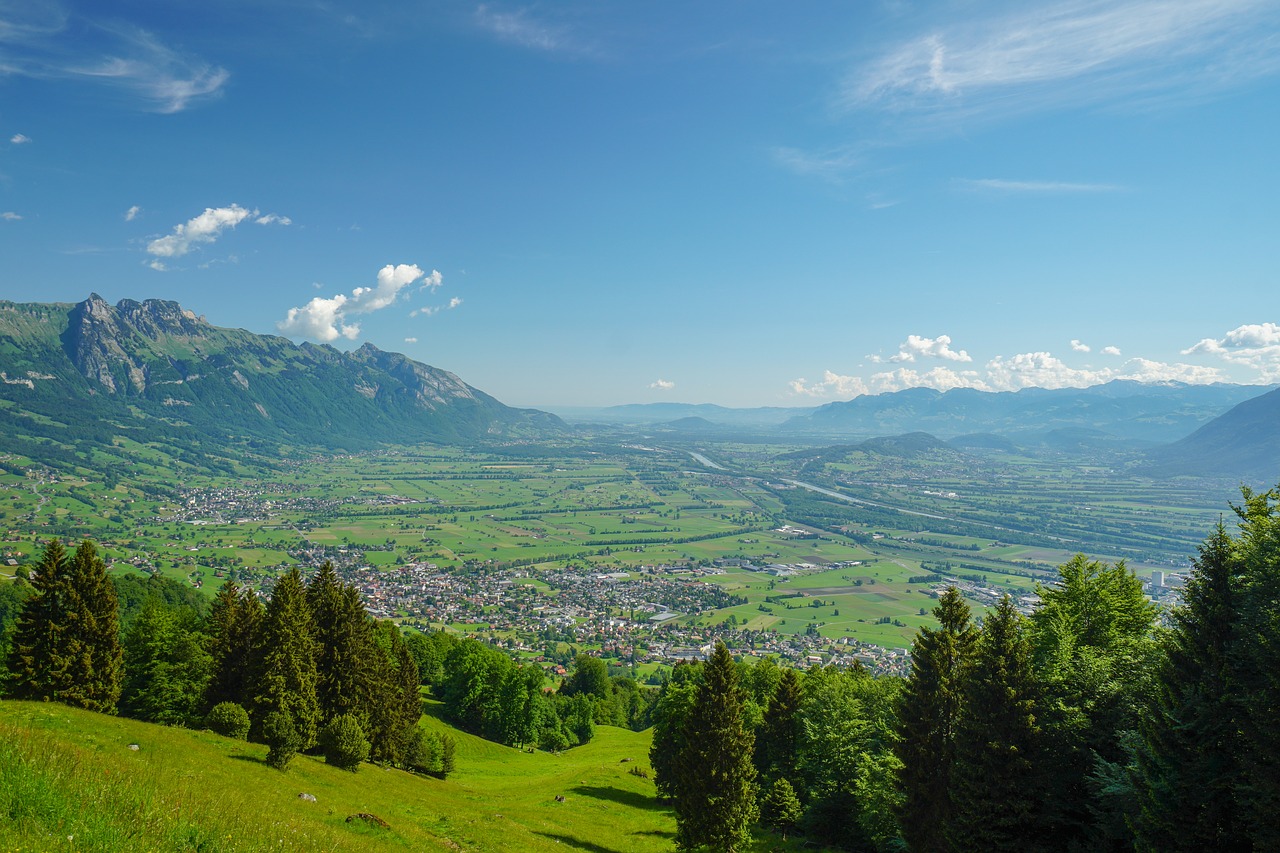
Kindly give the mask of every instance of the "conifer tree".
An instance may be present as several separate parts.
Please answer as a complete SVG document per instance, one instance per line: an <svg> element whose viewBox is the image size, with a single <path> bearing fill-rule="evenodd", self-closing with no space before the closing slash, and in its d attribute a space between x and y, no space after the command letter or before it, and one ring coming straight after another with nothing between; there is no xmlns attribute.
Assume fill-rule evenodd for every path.
<svg viewBox="0 0 1280 853"><path fill-rule="evenodd" d="M287 724L276 721L276 729L293 731L298 749L307 750L315 744L320 722L320 714L316 694L316 644L312 631L310 610L307 604L305 587L296 566L277 580L263 620L262 633L262 658L253 691L252 714L256 731L263 733L263 724L268 716L277 712L284 717Z"/></svg>
<svg viewBox="0 0 1280 853"><path fill-rule="evenodd" d="M767 788L777 779L786 779L793 787L799 783L798 760L799 713L803 699L800 676L794 669L786 668L782 672L775 692L768 702L761 727L756 737L755 752L755 763L760 775L762 789Z"/></svg>
<svg viewBox="0 0 1280 853"><path fill-rule="evenodd" d="M370 709L366 706L370 696L369 679L378 673L369 671L373 625L356 588L339 582L331 562L326 561L308 585L307 598L311 610L318 650L317 665L317 697L323 723L343 714L354 713L367 732L370 724ZM375 663L382 665L380 657Z"/></svg>
<svg viewBox="0 0 1280 853"><path fill-rule="evenodd" d="M115 713L120 694L122 675L122 652L119 635L118 606L115 590L92 543L84 541L69 559L61 543L55 539L48 544L31 581L37 594L25 603L10 653L11 693L16 698L53 700L103 713Z"/></svg>
<svg viewBox="0 0 1280 853"><path fill-rule="evenodd" d="M233 581L228 581L216 594L206 625L207 641L210 658L210 677L204 700L204 707L208 709L224 702L230 702L246 708L250 703L253 674L258 666L260 635L264 611L262 603L249 588L242 589Z"/></svg>
<svg viewBox="0 0 1280 853"><path fill-rule="evenodd" d="M1241 728L1245 743L1240 755L1243 774L1239 788L1241 811L1255 850L1280 850L1280 825L1274 817L1280 813L1280 711L1280 486L1262 493L1242 488L1244 501L1235 510L1240 519L1235 547L1241 578L1239 645L1233 656L1236 664L1232 686L1242 701Z"/></svg>
<svg viewBox="0 0 1280 853"><path fill-rule="evenodd" d="M904 838L910 849L924 851L946 850L945 833L951 817L950 783L955 757L956 730L962 707L963 680L973 654L978 633L972 623L970 609L954 586L947 589L932 612L941 625L938 629L921 627L911 649L912 669L898 701L898 739L894 750L902 765L899 778L904 799L899 817Z"/></svg>
<svg viewBox="0 0 1280 853"><path fill-rule="evenodd" d="M950 847L959 850L1006 851L1031 851L1049 846L1038 818L1045 805L1045 781L1038 771L1041 731L1036 718L1038 689L1032 666L1031 649L1022 618L1007 595L984 619L972 665L965 676L963 705L955 740L956 759L951 778L952 822L945 828Z"/></svg>
<svg viewBox="0 0 1280 853"><path fill-rule="evenodd" d="M754 743L753 733L744 726L743 711L744 695L738 684L738 671L730 653L722 643L718 643L703 671L703 677L684 727L684 746L677 760L677 782L674 803L677 821L677 846L686 851L704 846L727 853L740 849L749 840L749 829L757 816L755 789L756 772L751 760Z"/></svg>
<svg viewBox="0 0 1280 853"><path fill-rule="evenodd" d="M1142 728L1143 748L1138 751L1136 786L1141 809L1134 823L1135 845L1139 851L1182 853L1207 850L1229 853L1250 850L1240 796L1241 757L1246 745L1240 733L1242 727L1239 685L1233 683L1239 645L1241 576L1232 541L1221 523L1202 547L1182 592L1182 604L1171 612L1171 629L1165 641L1156 700Z"/></svg>

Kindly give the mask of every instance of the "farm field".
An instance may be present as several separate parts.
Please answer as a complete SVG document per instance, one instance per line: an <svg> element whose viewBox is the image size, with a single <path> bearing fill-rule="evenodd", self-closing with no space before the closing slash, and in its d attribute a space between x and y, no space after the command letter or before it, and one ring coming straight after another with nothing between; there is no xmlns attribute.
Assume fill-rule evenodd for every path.
<svg viewBox="0 0 1280 853"><path fill-rule="evenodd" d="M965 595L982 608L1005 592L1024 597L1077 551L1110 561L1123 558L1142 576L1182 569L1233 496L1221 483L1143 481L1095 465L974 455L876 456L827 448L721 443L593 443L585 439L546 446L459 448L425 446L340 456L298 456L237 473L168 461L163 448L120 444L114 456L93 454L81 470L56 472L7 456L0 477L0 529L4 536L0 573L12 574L51 536L94 539L117 572L159 573L212 592L228 579L267 589L282 568L330 561L349 576L367 579L370 594L389 598L380 615L540 647L537 635L585 647L609 647L632 664L653 663L636 646L704 644L708 633L740 632L740 651L761 652L760 632L805 639L806 646L855 641L902 649L929 617L939 577L963 579ZM474 608L417 605L416 598L475 600ZM423 577L473 578L433 594ZM609 620L625 618L632 624L625 637L610 636Z"/></svg>

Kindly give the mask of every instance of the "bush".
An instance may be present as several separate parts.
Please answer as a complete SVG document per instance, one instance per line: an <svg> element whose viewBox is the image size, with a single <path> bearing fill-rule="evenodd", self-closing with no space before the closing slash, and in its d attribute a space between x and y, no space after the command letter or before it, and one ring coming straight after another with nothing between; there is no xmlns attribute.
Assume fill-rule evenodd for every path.
<svg viewBox="0 0 1280 853"><path fill-rule="evenodd" d="M367 760L370 752L370 745L357 719L352 714L343 714L336 717L321 731L319 742L327 764L355 772L361 762Z"/></svg>
<svg viewBox="0 0 1280 853"><path fill-rule="evenodd" d="M263 722L263 739L269 748L267 763L276 769L284 770L300 748L300 738L291 718L285 713L274 711L267 715Z"/></svg>
<svg viewBox="0 0 1280 853"><path fill-rule="evenodd" d="M247 739L250 726L250 719L245 709L236 703L224 702L213 707L206 717L205 724L209 729L220 735L241 740Z"/></svg>

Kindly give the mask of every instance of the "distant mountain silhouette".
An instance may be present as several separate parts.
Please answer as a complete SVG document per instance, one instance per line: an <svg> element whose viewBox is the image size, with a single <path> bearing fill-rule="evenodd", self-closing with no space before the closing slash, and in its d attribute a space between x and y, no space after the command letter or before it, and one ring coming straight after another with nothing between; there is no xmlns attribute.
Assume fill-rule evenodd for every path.
<svg viewBox="0 0 1280 853"><path fill-rule="evenodd" d="M1207 423L1187 437L1168 446L1149 451L1147 471L1168 476L1183 474L1236 478L1248 481L1256 487L1268 488L1280 482L1280 388L1237 405L1224 414Z"/></svg>

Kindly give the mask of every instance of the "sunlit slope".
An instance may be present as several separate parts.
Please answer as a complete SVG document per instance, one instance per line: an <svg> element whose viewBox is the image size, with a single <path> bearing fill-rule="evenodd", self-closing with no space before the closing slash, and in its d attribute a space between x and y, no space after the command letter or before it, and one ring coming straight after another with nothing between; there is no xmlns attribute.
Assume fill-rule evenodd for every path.
<svg viewBox="0 0 1280 853"><path fill-rule="evenodd" d="M631 851L670 850L674 823L671 813L654 801L652 782L629 772L632 767L648 767L649 734L602 727L592 743L557 756L525 753L456 732L458 771L444 782L365 764L355 774L330 768L319 759L299 756L283 774L262 763L266 748L206 733L162 727L80 711L55 704L0 702L0 849L7 851L85 850L228 851L285 850L450 850L525 851L578 849ZM389 825L385 830L346 817L359 813L375 814ZM446 725L428 716L423 724L440 729ZM301 792L315 796L315 803L298 798Z"/></svg>

